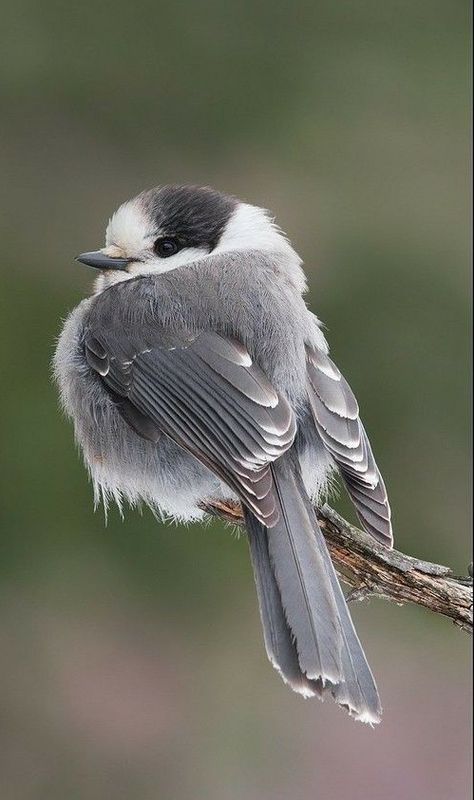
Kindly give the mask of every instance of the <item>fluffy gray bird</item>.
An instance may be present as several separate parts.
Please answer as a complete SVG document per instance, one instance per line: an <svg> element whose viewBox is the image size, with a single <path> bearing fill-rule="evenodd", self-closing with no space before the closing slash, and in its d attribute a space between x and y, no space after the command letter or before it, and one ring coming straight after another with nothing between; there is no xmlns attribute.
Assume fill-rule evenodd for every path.
<svg viewBox="0 0 474 800"><path fill-rule="evenodd" d="M66 321L57 346L54 367L63 406L72 421L98 499L145 503L164 516L188 522L202 517L201 505L212 498L239 500L243 506L267 653L271 662L291 688L306 697L330 695L354 717L369 724L380 721L381 708L376 686L353 625L311 503L325 492L332 472L338 469L364 528L387 548L393 544L387 493L360 418L357 401L344 377L328 355L328 347L317 318L307 309L303 297L306 285L300 258L266 211L206 187L168 186L146 191L119 207L108 224L105 249L80 255L77 260L100 270L93 295L80 303Z"/></svg>

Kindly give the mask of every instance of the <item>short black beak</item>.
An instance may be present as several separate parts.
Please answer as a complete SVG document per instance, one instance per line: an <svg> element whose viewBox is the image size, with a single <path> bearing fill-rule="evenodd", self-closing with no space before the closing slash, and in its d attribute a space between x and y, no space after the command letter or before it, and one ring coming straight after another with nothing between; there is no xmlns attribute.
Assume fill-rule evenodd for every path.
<svg viewBox="0 0 474 800"><path fill-rule="evenodd" d="M122 270L126 270L128 265L128 264L135 259L115 258L108 256L101 251L84 252L75 258L75 260L89 266L99 269Z"/></svg>

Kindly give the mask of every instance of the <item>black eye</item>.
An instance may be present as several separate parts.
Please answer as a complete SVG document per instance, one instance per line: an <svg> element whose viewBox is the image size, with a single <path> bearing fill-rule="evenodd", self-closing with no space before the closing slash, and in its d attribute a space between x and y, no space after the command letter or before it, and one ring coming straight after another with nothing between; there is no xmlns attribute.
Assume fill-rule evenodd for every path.
<svg viewBox="0 0 474 800"><path fill-rule="evenodd" d="M176 239L172 238L160 238L155 241L154 246L154 251L159 257L164 258L171 256L177 253L180 249L180 243Z"/></svg>

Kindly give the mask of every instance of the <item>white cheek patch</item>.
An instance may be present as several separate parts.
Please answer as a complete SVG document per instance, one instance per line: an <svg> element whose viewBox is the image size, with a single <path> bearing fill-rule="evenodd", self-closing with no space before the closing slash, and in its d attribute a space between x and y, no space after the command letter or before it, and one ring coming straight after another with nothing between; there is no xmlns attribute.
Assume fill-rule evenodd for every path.
<svg viewBox="0 0 474 800"><path fill-rule="evenodd" d="M113 285L133 278L139 276L162 274L180 267L188 265L204 259L210 254L208 248L185 248L173 256L166 258L160 258L156 256L150 257L143 261L138 261L130 263L127 270L104 270L98 277L95 282L94 289L96 294Z"/></svg>
<svg viewBox="0 0 474 800"><path fill-rule="evenodd" d="M132 262L128 268L129 277L133 277L138 275L157 274L161 274L175 269L201 260L205 258L209 255L209 248L185 248L174 255L166 258L162 258L155 256L148 258L142 262Z"/></svg>

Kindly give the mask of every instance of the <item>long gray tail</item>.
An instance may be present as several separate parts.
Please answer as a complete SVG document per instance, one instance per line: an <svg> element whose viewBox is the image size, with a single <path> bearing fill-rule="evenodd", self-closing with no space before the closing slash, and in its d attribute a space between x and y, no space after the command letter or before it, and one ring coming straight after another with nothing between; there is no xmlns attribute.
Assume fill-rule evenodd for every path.
<svg viewBox="0 0 474 800"><path fill-rule="evenodd" d="M346 708L355 719L373 724L380 721L381 709L377 688L352 622L348 609L312 506L304 487L296 454L290 451L272 465L275 497L281 517L276 525L268 530L246 509L245 517L267 653L271 662L291 688L303 695L324 697L329 691L338 704Z"/></svg>

